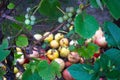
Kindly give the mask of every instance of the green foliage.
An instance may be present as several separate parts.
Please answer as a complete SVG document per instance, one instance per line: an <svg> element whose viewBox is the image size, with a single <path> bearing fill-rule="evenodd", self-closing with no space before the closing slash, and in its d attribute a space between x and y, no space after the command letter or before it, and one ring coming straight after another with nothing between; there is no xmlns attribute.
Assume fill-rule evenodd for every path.
<svg viewBox="0 0 120 80"><path fill-rule="evenodd" d="M96 0L97 3L101 10L103 10L103 6L102 5L101 0Z"/></svg>
<svg viewBox="0 0 120 80"><path fill-rule="evenodd" d="M81 36L86 39L89 38L90 38L95 34L96 30L98 30L99 25L97 21L93 16L86 14L87 15L83 14L80 14L76 15L74 23L75 27L75 29L76 33L77 33Z"/></svg>
<svg viewBox="0 0 120 80"><path fill-rule="evenodd" d="M22 35L21 35L17 37L16 41L16 45L19 47L26 47L28 44L28 38L26 36Z"/></svg>
<svg viewBox="0 0 120 80"><path fill-rule="evenodd" d="M7 6L8 9L14 9L15 6L14 3L9 3Z"/></svg>
<svg viewBox="0 0 120 80"><path fill-rule="evenodd" d="M92 57L97 50L98 52L99 47L96 45L92 43L89 43L86 48L86 46L81 46L78 50L79 55L87 59L88 59Z"/></svg>
<svg viewBox="0 0 120 80"><path fill-rule="evenodd" d="M109 46L116 47L120 48L120 36L117 35L120 34L120 28L118 26L111 22L105 22L104 26L105 36Z"/></svg>
<svg viewBox="0 0 120 80"><path fill-rule="evenodd" d="M3 41L1 45L0 46L0 61L2 61L9 55L10 51L8 50L4 50L8 48L8 40L7 39L3 39Z"/></svg>
<svg viewBox="0 0 120 80"><path fill-rule="evenodd" d="M120 50L116 49L111 49L107 50L104 54L101 55L100 59L97 60L94 64L95 65L90 65L92 66L85 64L75 64L69 67L68 70L72 76L75 80L86 80L87 77L87 80L99 80L100 75L101 76L105 76L107 79L112 80L119 80L120 78L119 76L120 72L120 62L119 64L120 60Z"/></svg>
<svg viewBox="0 0 120 80"><path fill-rule="evenodd" d="M56 18L54 17L60 17L58 16L62 13L56 8L61 6L60 5L60 4L58 0L41 0L40 5L39 12L44 15L47 16L52 17Z"/></svg>
<svg viewBox="0 0 120 80"><path fill-rule="evenodd" d="M120 50L116 49L112 48L114 49L111 49L105 52L105 56L106 55L111 59L114 64L114 65L119 66L120 66Z"/></svg>
<svg viewBox="0 0 120 80"><path fill-rule="evenodd" d="M23 80L27 80L25 79L30 80L35 80L33 79L39 80L54 80L56 76L59 77L61 77L60 71L60 67L58 63L54 61L52 61L49 65L47 61L43 60L44 61L35 60L34 62L30 62L30 64L28 64L27 69L24 73L23 76ZM28 79L27 77L29 76L31 77L33 77ZM28 76L26 76L27 74ZM37 76L37 79L36 78Z"/></svg>
<svg viewBox="0 0 120 80"><path fill-rule="evenodd" d="M0 80L2 80L2 76L6 73L0 66Z"/></svg>
<svg viewBox="0 0 120 80"><path fill-rule="evenodd" d="M87 77L87 80L91 80L92 77L94 72L92 69L93 69L93 67L89 65L83 64L74 64L68 68L68 70L72 76L75 80L86 80Z"/></svg>
<svg viewBox="0 0 120 80"><path fill-rule="evenodd" d="M96 0L89 0L91 5L96 8L98 8L98 6Z"/></svg>
<svg viewBox="0 0 120 80"><path fill-rule="evenodd" d="M104 0L106 4L106 5L109 10L111 14L115 19L119 19L120 17L120 13L119 15L120 11L120 4L119 0Z"/></svg>

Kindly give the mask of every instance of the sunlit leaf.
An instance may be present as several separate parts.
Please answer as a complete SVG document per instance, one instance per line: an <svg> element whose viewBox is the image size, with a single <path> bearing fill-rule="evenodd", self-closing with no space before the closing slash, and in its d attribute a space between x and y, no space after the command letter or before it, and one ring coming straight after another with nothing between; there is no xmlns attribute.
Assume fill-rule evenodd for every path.
<svg viewBox="0 0 120 80"><path fill-rule="evenodd" d="M19 47L26 47L28 44L28 38L26 36L22 35L18 36L18 38L16 40L16 45Z"/></svg>
<svg viewBox="0 0 120 80"><path fill-rule="evenodd" d="M74 24L75 26L75 31L81 36L86 39L89 38L90 38L95 34L96 30L98 30L99 25L97 21L93 16L86 14L87 15L83 14L85 15L81 14L78 14L75 18Z"/></svg>

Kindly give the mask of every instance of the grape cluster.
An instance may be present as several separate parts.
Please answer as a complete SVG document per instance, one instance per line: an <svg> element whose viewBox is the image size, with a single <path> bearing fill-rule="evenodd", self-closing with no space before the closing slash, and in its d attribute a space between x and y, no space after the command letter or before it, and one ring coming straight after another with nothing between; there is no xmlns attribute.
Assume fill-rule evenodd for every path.
<svg viewBox="0 0 120 80"><path fill-rule="evenodd" d="M81 13L82 11L80 8L76 9L73 7L66 7L65 14L61 17L58 18L58 22L60 23L64 23L62 22L67 21L67 23L64 27L63 25L63 30L65 30L69 29L69 31L73 29L73 26L74 22L73 22L75 15Z"/></svg>
<svg viewBox="0 0 120 80"><path fill-rule="evenodd" d="M61 23L67 20L69 22L70 22L72 21L72 17L74 13L75 10L74 7L67 7L66 9L66 13L61 17L58 18L58 22Z"/></svg>
<svg viewBox="0 0 120 80"><path fill-rule="evenodd" d="M31 8L28 8L26 9L27 13L25 15L25 24L28 25L34 25L35 24L35 20L36 20L35 16L30 14Z"/></svg>

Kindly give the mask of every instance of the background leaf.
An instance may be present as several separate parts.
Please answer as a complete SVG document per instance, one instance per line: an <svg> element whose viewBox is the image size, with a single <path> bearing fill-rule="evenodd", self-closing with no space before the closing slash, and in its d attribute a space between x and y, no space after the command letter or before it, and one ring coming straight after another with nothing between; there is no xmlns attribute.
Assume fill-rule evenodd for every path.
<svg viewBox="0 0 120 80"><path fill-rule="evenodd" d="M41 0L41 1L40 5L41 3L39 10L40 13L46 16L53 17L60 17L58 16L62 13L56 8L61 6L60 5L60 4L58 0ZM47 5L47 6L46 7L46 5Z"/></svg>
<svg viewBox="0 0 120 80"><path fill-rule="evenodd" d="M113 46L111 47L116 47L120 48L120 36L118 36L120 33L120 28L115 24L111 22L105 22L104 25L105 37L108 43L108 45Z"/></svg>
<svg viewBox="0 0 120 80"><path fill-rule="evenodd" d="M10 51L9 50L5 50L7 47L8 49L8 40L6 39L5 38L0 46L0 61L2 61L9 55Z"/></svg>
<svg viewBox="0 0 120 80"><path fill-rule="evenodd" d="M16 40L16 45L19 47L26 47L28 44L28 38L26 36L22 35L18 36L18 38Z"/></svg>
<svg viewBox="0 0 120 80"><path fill-rule="evenodd" d="M120 13L119 15L120 11L120 4L119 0L104 0L104 2L105 2L107 7L109 10L111 14L115 19L119 19L120 17Z"/></svg>
<svg viewBox="0 0 120 80"><path fill-rule="evenodd" d="M88 15L78 14L75 18L74 24L75 26L75 32L79 34L81 36L86 39L89 38L90 38L95 34L96 30L98 30L99 25L96 19L92 16L87 14Z"/></svg>
<svg viewBox="0 0 120 80"><path fill-rule="evenodd" d="M8 9L14 9L15 6L14 3L9 3L7 6Z"/></svg>

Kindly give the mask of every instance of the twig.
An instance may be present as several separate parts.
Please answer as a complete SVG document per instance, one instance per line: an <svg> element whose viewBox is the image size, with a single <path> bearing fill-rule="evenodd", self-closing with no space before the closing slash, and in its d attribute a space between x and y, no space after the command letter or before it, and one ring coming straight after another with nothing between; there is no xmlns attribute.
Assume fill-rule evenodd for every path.
<svg viewBox="0 0 120 80"><path fill-rule="evenodd" d="M40 7L42 2L41 1L38 5L38 7L34 10L33 15L35 14Z"/></svg>
<svg viewBox="0 0 120 80"><path fill-rule="evenodd" d="M63 23L61 24L54 29L48 34L47 35L42 37L39 41L37 41L34 45L38 44L51 34L58 30L62 27L64 27L62 26L66 23Z"/></svg>

